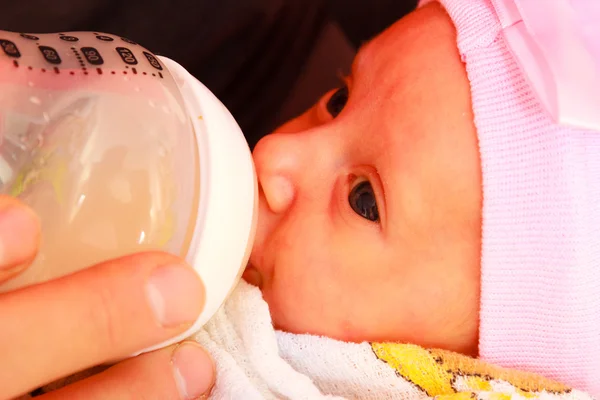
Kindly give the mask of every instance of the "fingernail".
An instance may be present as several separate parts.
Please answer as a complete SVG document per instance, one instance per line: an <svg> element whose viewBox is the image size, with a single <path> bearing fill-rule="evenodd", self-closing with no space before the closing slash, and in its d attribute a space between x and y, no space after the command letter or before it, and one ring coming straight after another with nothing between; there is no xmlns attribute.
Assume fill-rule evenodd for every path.
<svg viewBox="0 0 600 400"><path fill-rule="evenodd" d="M146 288L148 299L155 315L157 319L163 326L168 327L176 326L186 323L193 323L199 315L203 306L204 296L203 284L195 272L189 267L181 265L170 265L156 268L149 278Z"/></svg>
<svg viewBox="0 0 600 400"><path fill-rule="evenodd" d="M0 212L0 269L12 269L24 262L35 254L39 239L39 226L38 221L34 213L26 207L18 206L10 206Z"/></svg>
<svg viewBox="0 0 600 400"><path fill-rule="evenodd" d="M193 342L186 342L177 347L172 357L172 362L176 381L182 400L195 399L210 393L215 381L215 369L213 361L206 351L199 345Z"/></svg>

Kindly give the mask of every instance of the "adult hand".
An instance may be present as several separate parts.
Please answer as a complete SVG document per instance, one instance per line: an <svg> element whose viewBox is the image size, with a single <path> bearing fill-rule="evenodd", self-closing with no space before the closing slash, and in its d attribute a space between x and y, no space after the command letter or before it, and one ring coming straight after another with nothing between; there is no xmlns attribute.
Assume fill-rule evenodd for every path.
<svg viewBox="0 0 600 400"><path fill-rule="evenodd" d="M0 399L10 399L66 376L91 367L124 358L135 352L170 338L186 330L201 312L204 302L203 284L194 271L174 256L157 252L148 252L108 261L65 277L13 291L0 294ZM130 358L95 375L41 396L41 399L67 399L76 398L95 399L134 398L180 399L196 398L208 392L214 383L214 366L208 354L198 345L188 342ZM38 247L40 233L39 222L33 213L14 199L0 196L0 282L18 274L34 259Z"/></svg>

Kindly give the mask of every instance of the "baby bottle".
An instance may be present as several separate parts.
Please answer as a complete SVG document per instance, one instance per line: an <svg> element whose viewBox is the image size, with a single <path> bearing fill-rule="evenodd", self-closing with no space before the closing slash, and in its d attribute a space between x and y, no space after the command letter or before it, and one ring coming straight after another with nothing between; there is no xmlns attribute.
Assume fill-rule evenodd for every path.
<svg viewBox="0 0 600 400"><path fill-rule="evenodd" d="M32 265L17 277L0 286L0 293L56 278L109 259L144 250L164 250L184 258L201 276L206 288L206 302L204 310L190 331L204 324L223 302L239 279L249 255L255 228L257 186L250 150L239 127L228 111L211 92L174 61L156 55L130 40L113 35L93 32L46 34L28 34L0 31L0 193L17 197L36 212L41 221L42 233L40 250ZM185 338L187 333L157 347Z"/></svg>

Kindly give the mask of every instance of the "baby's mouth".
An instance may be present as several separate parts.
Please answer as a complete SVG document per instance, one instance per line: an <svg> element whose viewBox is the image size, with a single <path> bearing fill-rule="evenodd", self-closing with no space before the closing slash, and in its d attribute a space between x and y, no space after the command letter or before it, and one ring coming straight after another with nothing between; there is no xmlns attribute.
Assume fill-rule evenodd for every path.
<svg viewBox="0 0 600 400"><path fill-rule="evenodd" d="M262 276L258 270L250 263L249 262L242 276L243 279L250 284L256 286L260 288L262 287Z"/></svg>

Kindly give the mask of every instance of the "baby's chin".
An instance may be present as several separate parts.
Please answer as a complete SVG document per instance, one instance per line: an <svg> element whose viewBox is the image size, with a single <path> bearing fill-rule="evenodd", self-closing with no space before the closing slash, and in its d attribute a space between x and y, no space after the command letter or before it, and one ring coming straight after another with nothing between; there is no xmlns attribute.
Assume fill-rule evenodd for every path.
<svg viewBox="0 0 600 400"><path fill-rule="evenodd" d="M249 263L246 267L242 276L242 279L246 281L248 283L259 288L263 288L262 287L263 282L261 273Z"/></svg>

